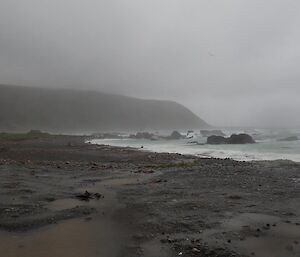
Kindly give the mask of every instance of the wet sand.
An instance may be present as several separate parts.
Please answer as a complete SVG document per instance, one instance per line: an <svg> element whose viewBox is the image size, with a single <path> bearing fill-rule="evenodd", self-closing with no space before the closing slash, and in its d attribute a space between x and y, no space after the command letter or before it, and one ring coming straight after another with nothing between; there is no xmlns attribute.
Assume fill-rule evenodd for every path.
<svg viewBox="0 0 300 257"><path fill-rule="evenodd" d="M161 257L178 256L242 256L281 257L300 256L300 165L289 161L257 162L239 162L230 160L206 159L176 154L161 154L138 151L133 149L84 144L85 137L60 136L12 142L0 142L0 252L6 256L55 257L131 256ZM91 193L100 193L101 197L83 201L76 196L87 191Z"/></svg>

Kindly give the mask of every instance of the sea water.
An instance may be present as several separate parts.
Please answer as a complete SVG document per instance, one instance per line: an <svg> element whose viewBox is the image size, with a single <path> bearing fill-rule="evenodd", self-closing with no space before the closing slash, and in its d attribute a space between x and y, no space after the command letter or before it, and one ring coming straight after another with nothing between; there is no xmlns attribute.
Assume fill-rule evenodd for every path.
<svg viewBox="0 0 300 257"><path fill-rule="evenodd" d="M250 161L253 160L290 160L300 162L300 140L294 141L281 141L281 140L290 136L298 136L300 139L300 130L295 129L291 130L251 130L250 134L248 130L231 130L227 129L222 131L229 136L233 133L248 133L256 140L256 144L226 145L206 145L206 137L202 137L200 133L194 133L193 138L176 140L157 140L135 139L131 139L127 137L120 139L95 139L91 141L92 143L109 145L113 146L132 147L143 150L155 152L163 152L187 154L196 155L202 157L229 158L236 160Z"/></svg>

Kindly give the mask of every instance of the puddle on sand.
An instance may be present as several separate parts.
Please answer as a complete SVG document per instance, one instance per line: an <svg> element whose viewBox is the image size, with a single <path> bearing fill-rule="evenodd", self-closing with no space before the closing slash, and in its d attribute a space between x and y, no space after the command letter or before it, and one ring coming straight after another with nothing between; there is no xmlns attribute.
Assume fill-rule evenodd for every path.
<svg viewBox="0 0 300 257"><path fill-rule="evenodd" d="M52 210L57 211L74 208L80 206L86 206L93 207L97 208L102 206L104 201L102 198L98 199L91 199L88 201L83 201L79 199L74 197L75 198L65 198L56 200L50 203L49 203L47 207ZM98 183L110 188L114 186L121 185L136 183L136 177L126 178L113 178L113 180L110 176L108 179L101 179L101 182ZM77 194L81 194L85 191L87 191L93 194L94 193L99 193L105 197L105 201L114 201L115 196L110 193L107 192L107 189L103 188L99 189L97 185L91 185L89 186L88 186L83 189L77 191Z"/></svg>
<svg viewBox="0 0 300 257"><path fill-rule="evenodd" d="M66 199L61 199L53 201L54 202L49 203L47 207L52 210L57 211L65 210L66 209L71 209L80 206L89 206L89 202L87 202L79 201L78 199L64 198Z"/></svg>
<svg viewBox="0 0 300 257"><path fill-rule="evenodd" d="M243 240L235 239L229 244L226 246L231 247L238 252L249 256L264 257L291 257L300 256L300 226L298 226L293 222L287 223L283 221L278 217L254 213L245 213L231 219L227 222L224 223L225 231L229 231L243 236Z"/></svg>
<svg viewBox="0 0 300 257"><path fill-rule="evenodd" d="M240 215L232 218L225 222L223 225L226 229L235 230L239 230L244 226L250 226L254 227L255 226L259 226L267 224L272 224L277 222L281 220L280 219L279 217L262 214L256 213L244 213Z"/></svg>
<svg viewBox="0 0 300 257"><path fill-rule="evenodd" d="M300 239L300 230L297 237L291 237L290 233L286 234L282 233L282 229L286 230L287 228L285 223L283 226L279 225L278 228L269 235L263 236L258 238L254 237L248 238L243 241L236 243L236 245L241 252L249 255L250 256L253 252L256 257L295 257L300 256L300 245L299 247ZM291 231L294 229L290 227ZM291 224L287 226L292 226Z"/></svg>
<svg viewBox="0 0 300 257"><path fill-rule="evenodd" d="M119 256L119 251L121 250L122 234L119 227L118 228L109 220L101 218L102 219L94 219L88 222L83 219L70 220L56 225L37 230L32 232L20 233L8 233L4 232L0 233L0 253L5 253L5 257L14 257L18 256L27 257L83 257L96 257L100 256L113 257Z"/></svg>
<svg viewBox="0 0 300 257"><path fill-rule="evenodd" d="M143 250L143 256L146 257L167 257L171 256L171 252L169 248L164 245L161 244L158 238L153 240L149 241L141 245L141 249Z"/></svg>
<svg viewBox="0 0 300 257"><path fill-rule="evenodd" d="M79 190L80 192L86 190L90 192L101 192L106 198L97 200L94 199L88 202L85 202L70 198L57 200L49 204L49 208L53 210L59 210L72 208L81 205L88 205L97 209L98 213L89 217L93 218L89 221L84 218L67 220L59 223L35 230L21 233L5 232L0 232L0 255L5 252L5 257L61 257L97 257L101 256L108 257L116 257L125 256L124 252L129 241L128 236L128 231L113 220L112 216L115 210L122 207L115 196L115 192L105 188L110 185L110 180L89 188L84 188Z"/></svg>

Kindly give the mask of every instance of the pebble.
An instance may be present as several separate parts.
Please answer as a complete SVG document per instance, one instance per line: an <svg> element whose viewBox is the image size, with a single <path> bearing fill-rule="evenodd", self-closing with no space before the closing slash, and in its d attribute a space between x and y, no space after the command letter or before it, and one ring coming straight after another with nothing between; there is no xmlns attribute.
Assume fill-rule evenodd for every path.
<svg viewBox="0 0 300 257"><path fill-rule="evenodd" d="M200 251L198 248L194 248L193 247L192 252L197 253L201 252Z"/></svg>

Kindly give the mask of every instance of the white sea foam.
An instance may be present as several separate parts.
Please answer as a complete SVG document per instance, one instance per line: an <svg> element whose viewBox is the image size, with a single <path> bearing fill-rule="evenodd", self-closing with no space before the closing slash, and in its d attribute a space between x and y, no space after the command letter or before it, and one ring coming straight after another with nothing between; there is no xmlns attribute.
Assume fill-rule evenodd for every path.
<svg viewBox="0 0 300 257"><path fill-rule="evenodd" d="M230 158L236 160L242 160L246 161L255 160L276 160L280 159L289 160L300 162L300 141L279 141L277 140L291 134L284 133L280 131L275 132L273 131L265 131L256 135L257 139L257 144L237 145L211 145L201 144L205 142L205 138L197 137L193 139L175 140L161 140L153 141L149 140L133 139L123 138L125 139L98 139L92 140L92 143L101 144L105 144L115 146L132 147L143 150L155 152L163 152L187 154L195 155L205 157L226 158ZM300 134L300 131L292 131L293 135ZM200 144L193 144L192 141L198 141Z"/></svg>

